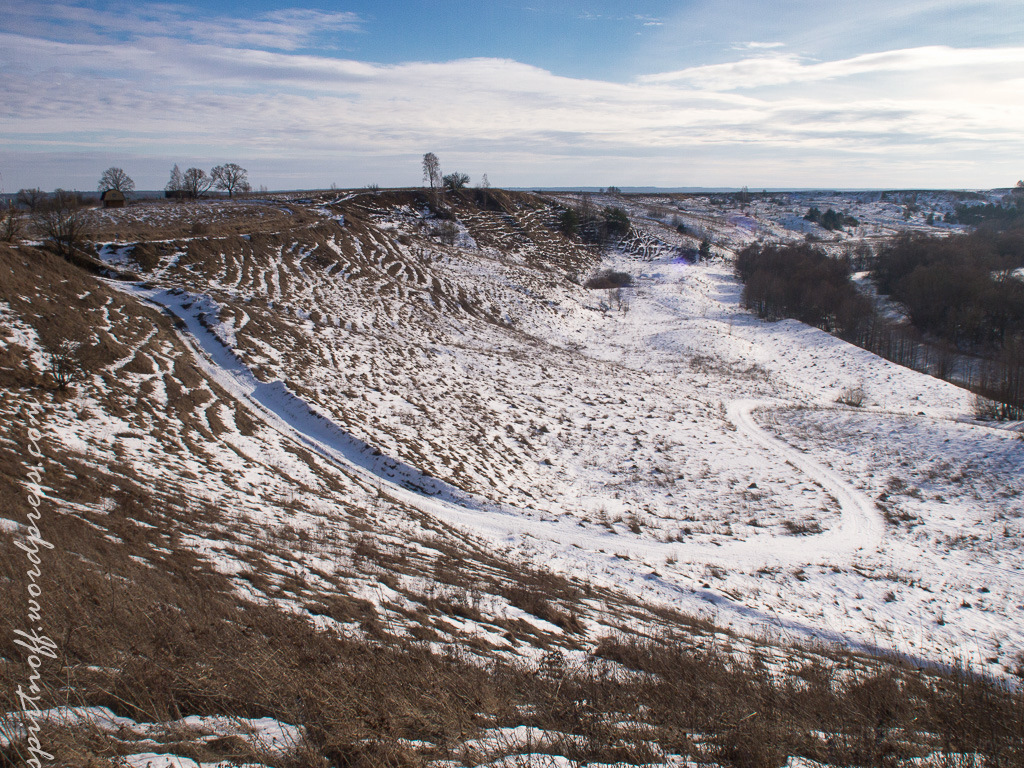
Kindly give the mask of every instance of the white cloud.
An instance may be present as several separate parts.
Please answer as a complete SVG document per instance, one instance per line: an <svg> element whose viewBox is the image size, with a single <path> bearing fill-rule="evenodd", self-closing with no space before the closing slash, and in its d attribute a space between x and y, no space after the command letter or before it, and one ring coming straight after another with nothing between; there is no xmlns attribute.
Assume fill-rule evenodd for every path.
<svg viewBox="0 0 1024 768"><path fill-rule="evenodd" d="M189 22L184 25L193 38L234 47L245 46L291 50L306 47L328 32L356 32L361 30L359 16L350 12L325 12L302 9L284 9L260 15L250 20L218 18L207 21Z"/></svg>
<svg viewBox="0 0 1024 768"><path fill-rule="evenodd" d="M869 74L930 71L941 77L941 70L960 69L967 67L1005 67L1007 75L1024 63L1024 47L957 49L941 46L928 46L910 49L865 54L837 61L811 63L794 54L775 54L759 56L722 64L693 67L677 71L643 76L639 81L647 83L672 83L723 90L803 83Z"/></svg>
<svg viewBox="0 0 1024 768"><path fill-rule="evenodd" d="M86 2L41 2L26 0L16 4L0 23L0 28L12 32L35 33L43 37L73 41L87 40L101 42L124 38L164 37L235 47L265 48L288 51L310 46L330 33L362 31L362 20L356 13L345 11L328 12L299 8L286 8L242 18L234 17L197 15L195 7L164 3L114 6L112 10L98 8Z"/></svg>
<svg viewBox="0 0 1024 768"><path fill-rule="evenodd" d="M0 148L7 158L66 151L160 157L280 160L289 157L296 167L317 167L329 158L398 158L401 164L429 149L488 165L493 174L504 163L513 177L499 183L540 184L553 169L596 175L601 164L634 174L622 183L727 183L726 179L680 176L673 182L664 175L715 170L709 158L732 170L746 157L754 180L757 167L778 175L780 167L815 168L823 184L855 184L837 174L877 172L876 186L897 184L887 171L915 163L934 172L937 156L979 175L1018 160L1024 145L1019 126L1024 124L1024 48L968 49L926 47L869 54L834 61L812 62L774 49L776 43L748 43L745 49L759 54L728 63L649 75L629 84L561 77L534 66L507 59L483 58L387 65L288 52L303 45L304 26L322 21L298 11L281 12L253 21L219 22L183 38L159 27L153 8L135 20L101 20L108 31L121 23L132 30L127 41L58 42L35 34L0 34ZM797 182L777 177L756 181L763 186ZM181 10L164 6L159 12L181 20ZM47 185L43 180L25 180L20 186ZM949 179L946 185L971 185L965 180ZM588 178L572 177L561 182L587 183ZM342 27L350 22L341 14L333 22ZM62 6L69 20L77 6Z"/></svg>
<svg viewBox="0 0 1024 768"><path fill-rule="evenodd" d="M732 45L733 50L758 50L771 49L785 47L785 43L779 42L762 42L750 41Z"/></svg>

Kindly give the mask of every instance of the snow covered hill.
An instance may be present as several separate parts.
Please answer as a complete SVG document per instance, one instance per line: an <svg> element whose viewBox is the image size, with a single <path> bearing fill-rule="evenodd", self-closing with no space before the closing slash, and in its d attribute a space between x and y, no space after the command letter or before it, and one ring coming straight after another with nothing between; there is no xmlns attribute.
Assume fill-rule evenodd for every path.
<svg viewBox="0 0 1024 768"><path fill-rule="evenodd" d="M366 192L180 205L148 203L95 215L95 254L108 273L95 279L27 245L2 250L9 278L0 296L6 461L3 524L11 539L26 531L18 456L25 450L30 403L40 399L48 459L60 469L44 487L51 508L47 534L67 515L102 533L139 578L148 569L173 572L187 556L224 590L354 640L386 636L443 648L470 643L483 658L543 660L554 648L582 660L609 637L654 635L686 628L692 648L720 642L726 629L740 659L757 652L785 663L821 647L902 654L921 666L961 663L1001 679L1022 671L1024 646L1024 444L1015 433L971 421L973 397L963 389L897 366L796 321L763 322L743 311L728 256L757 237L804 237L784 223L806 199L743 212L684 197L595 198L595 204L626 207L635 235L620 246L598 251L561 235L557 219L572 198L491 191L449 195L441 206L420 192ZM80 338L94 353L89 378L66 395L38 394L50 354L63 338ZM856 199L847 206L859 219L899 229L888 201ZM582 287L600 268L628 273L631 284L614 292ZM681 257L711 239L716 258L696 265ZM845 392L863 391L863 407L841 405Z"/></svg>

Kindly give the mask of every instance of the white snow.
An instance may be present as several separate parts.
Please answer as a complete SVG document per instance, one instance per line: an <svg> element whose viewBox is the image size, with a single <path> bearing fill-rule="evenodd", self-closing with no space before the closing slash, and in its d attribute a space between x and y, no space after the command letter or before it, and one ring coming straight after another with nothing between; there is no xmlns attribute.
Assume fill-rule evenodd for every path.
<svg viewBox="0 0 1024 768"><path fill-rule="evenodd" d="M611 252L602 266L632 274L635 283L621 293L628 311L596 308L604 298L528 265L529 246L510 241L498 249L483 215L458 224L472 236L476 251L425 244L412 259L396 237L418 237L416 212L399 209L375 214L391 240L350 236L346 251L335 233L328 246L340 264L322 273L313 267L306 245L281 246L264 270L223 266L230 286L202 280L170 264L156 289L130 289L184 319L207 374L278 435L310 446L342 474L523 559L711 618L745 632L781 631L790 636L893 648L928 659L969 654L989 671L1001 674L1024 645L1024 606L1010 597L976 599L975 584L1005 581L1017 589L1021 449L1008 432L1004 449L986 437L993 431L968 423L973 397L950 384L907 370L796 321L761 322L739 307L740 289L725 258L696 266L678 262L676 247L695 247L697 241L657 222L635 203L609 199L595 204L626 204L645 230L633 252ZM785 238L785 224L811 206L842 208L829 196L793 196L789 208L755 199L744 214L720 210L699 198L678 204L689 227L714 235L714 251L725 255L757 237ZM878 500L890 483L909 483L900 455L913 452L922 430L953 467L983 456L1004 456L991 486L945 483L927 499L899 495L898 503ZM876 238L906 227L904 202L856 197L843 210L862 221L857 237ZM489 324L443 308L445 297L466 294L512 328ZM990 525L1002 504L1007 535L957 538L957 526ZM941 541L897 520L900 516L943 524ZM866 392L866 406L856 412L835 403L851 387ZM256 333L274 312L286 336ZM249 456L259 449L232 431L230 441ZM951 580L948 557L972 575ZM915 204L942 205L920 196Z"/></svg>

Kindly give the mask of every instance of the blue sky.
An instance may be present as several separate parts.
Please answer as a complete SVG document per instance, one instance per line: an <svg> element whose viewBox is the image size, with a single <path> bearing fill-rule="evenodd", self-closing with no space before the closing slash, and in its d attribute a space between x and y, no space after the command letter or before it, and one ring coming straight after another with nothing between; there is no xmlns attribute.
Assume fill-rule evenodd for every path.
<svg viewBox="0 0 1024 768"><path fill-rule="evenodd" d="M691 2L474 2L431 0L400 2L143 2L0 0L0 181L7 192L28 186L90 189L109 165L123 166L142 188L162 188L174 162L184 167L236 162L248 167L253 184L277 188L420 184L419 161L425 151L437 153L444 171L459 170L501 186L606 185L801 187L987 187L1012 185L1024 172L1024 8L1018 0L863 0L859 2L706 0Z"/></svg>

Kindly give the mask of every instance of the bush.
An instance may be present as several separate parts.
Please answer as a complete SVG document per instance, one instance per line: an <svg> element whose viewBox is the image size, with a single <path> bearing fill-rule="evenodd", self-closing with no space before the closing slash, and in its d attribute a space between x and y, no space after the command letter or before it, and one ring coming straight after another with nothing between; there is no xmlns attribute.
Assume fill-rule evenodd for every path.
<svg viewBox="0 0 1024 768"><path fill-rule="evenodd" d="M567 209L561 216L559 222L560 229L566 234L572 236L579 235L587 242L603 245L615 239L627 236L631 230L631 224L628 214L622 208L609 206L599 212L590 205L588 198L584 198L577 210Z"/></svg>
<svg viewBox="0 0 1024 768"><path fill-rule="evenodd" d="M616 207L608 207L604 209L604 228L607 235L612 237L617 236L622 237L628 235L631 229L631 224L628 215L622 208Z"/></svg>
<svg viewBox="0 0 1024 768"><path fill-rule="evenodd" d="M559 218L559 229L566 235L571 237L580 234L580 216L574 209L566 209Z"/></svg>
<svg viewBox="0 0 1024 768"><path fill-rule="evenodd" d="M49 358L48 376L59 391L66 391L70 385L87 380L93 371L95 356L92 348L79 341L64 339L48 350Z"/></svg>
<svg viewBox="0 0 1024 768"><path fill-rule="evenodd" d="M862 407L866 399L866 394L862 387L847 387L840 395L835 402L852 407Z"/></svg>
<svg viewBox="0 0 1024 768"><path fill-rule="evenodd" d="M38 205L33 214L33 221L35 226L43 236L54 248L57 253L65 257L70 257L80 250L86 235L86 224L81 201L76 193L58 190L45 203Z"/></svg>
<svg viewBox="0 0 1024 768"><path fill-rule="evenodd" d="M469 181L469 176L466 174L458 172L454 172L443 177L443 182L446 188L450 190L459 190L465 188Z"/></svg>
<svg viewBox="0 0 1024 768"><path fill-rule="evenodd" d="M586 281L585 287L589 289L613 289L630 286L632 285L632 276L628 273L609 270L603 270Z"/></svg>
<svg viewBox="0 0 1024 768"><path fill-rule="evenodd" d="M822 213L817 207L812 207L804 217L807 220L818 224L823 228L831 231L840 230L848 226L855 227L859 225L859 221L855 218L829 208L826 212Z"/></svg>
<svg viewBox="0 0 1024 768"><path fill-rule="evenodd" d="M458 233L458 228L454 221L450 220L443 220L434 228L434 233L443 244L450 245L454 245L457 239Z"/></svg>

